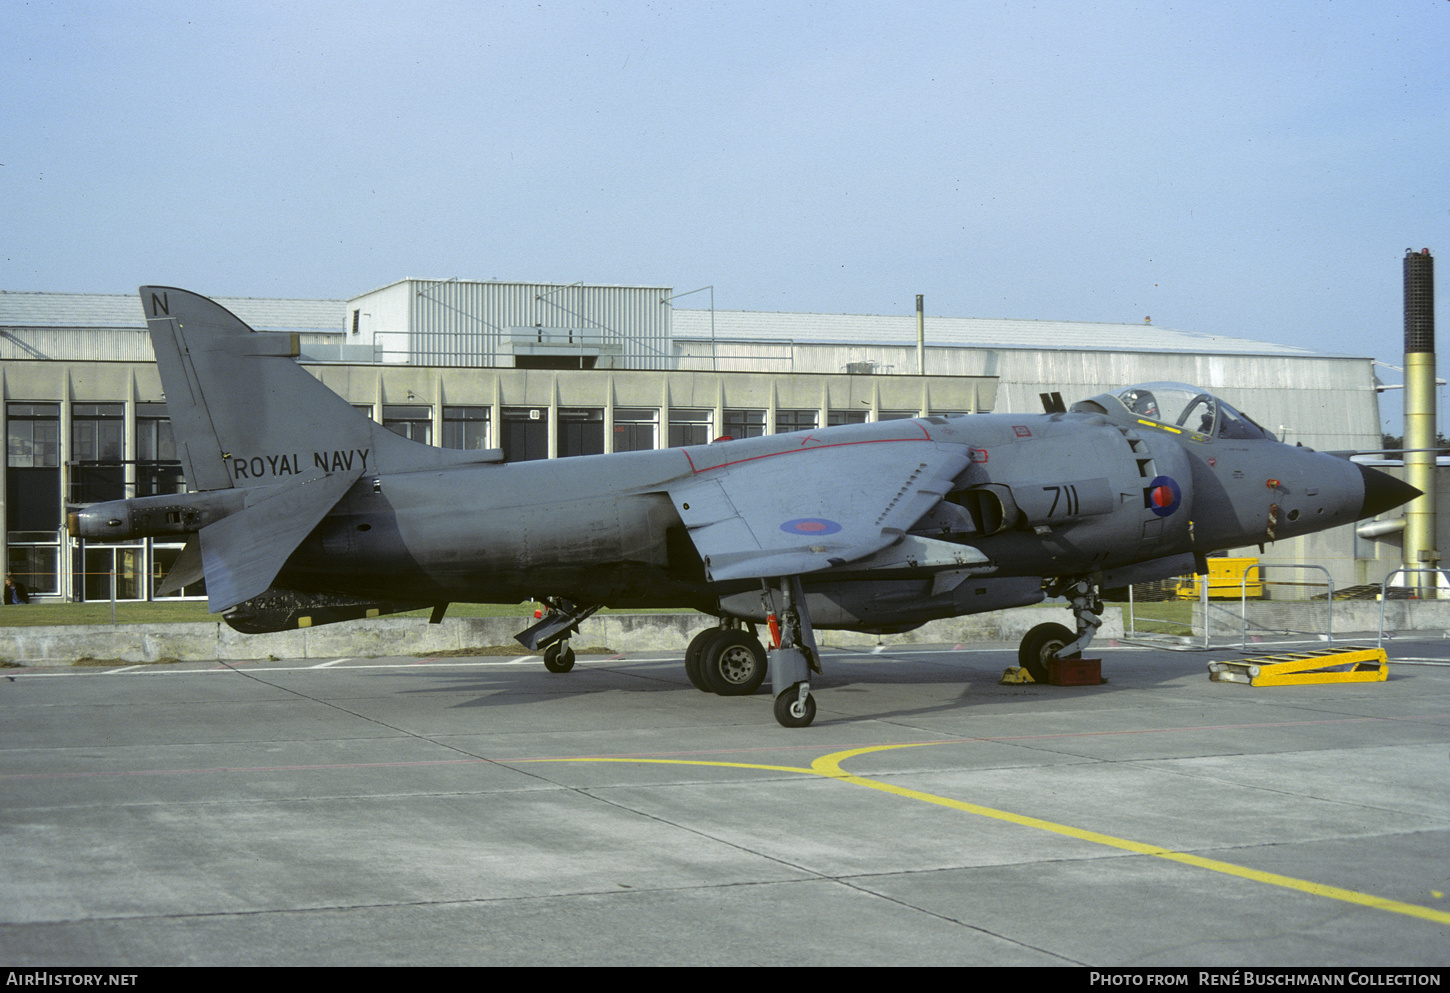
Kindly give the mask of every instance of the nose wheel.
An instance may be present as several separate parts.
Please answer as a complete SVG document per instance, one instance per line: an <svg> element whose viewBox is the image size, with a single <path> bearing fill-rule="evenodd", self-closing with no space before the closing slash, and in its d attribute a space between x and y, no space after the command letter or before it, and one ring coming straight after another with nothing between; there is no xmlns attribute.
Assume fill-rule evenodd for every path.
<svg viewBox="0 0 1450 993"><path fill-rule="evenodd" d="M1059 657L1059 652L1076 639L1074 633L1064 625L1052 623L1034 626L1020 642L1018 660L1020 667L1026 669L1036 683L1046 684L1049 680L1048 665L1050 661Z"/></svg>

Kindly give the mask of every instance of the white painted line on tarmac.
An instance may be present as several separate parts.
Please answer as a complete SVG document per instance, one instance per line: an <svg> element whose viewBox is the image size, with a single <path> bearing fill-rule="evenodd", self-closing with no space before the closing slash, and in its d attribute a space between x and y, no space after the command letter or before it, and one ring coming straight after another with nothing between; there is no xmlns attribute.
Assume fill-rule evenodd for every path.
<svg viewBox="0 0 1450 993"><path fill-rule="evenodd" d="M310 667L310 668L319 669L331 667L346 662L354 661L354 658L344 657L346 658L340 658L318 664Z"/></svg>

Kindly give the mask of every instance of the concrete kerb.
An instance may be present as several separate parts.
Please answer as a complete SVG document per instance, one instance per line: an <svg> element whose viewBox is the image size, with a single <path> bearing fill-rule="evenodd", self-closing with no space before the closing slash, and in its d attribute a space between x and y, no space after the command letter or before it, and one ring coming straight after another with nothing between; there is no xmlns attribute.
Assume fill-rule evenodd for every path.
<svg viewBox="0 0 1450 993"><path fill-rule="evenodd" d="M113 659L136 664L166 660L181 661L413 656L495 646L516 646L520 655L528 654L513 638L534 620L530 617L453 618L433 626L421 617L371 619L262 635L242 635L219 621L154 625L100 625L0 627L0 659L25 665L69 665L82 658ZM913 631L883 636L840 631L818 631L818 639L824 647L991 642L1016 642L1035 624L1054 622L1073 628L1072 612L1064 607L1023 608L933 621ZM671 614L601 614L588 619L574 643L578 647L606 646L615 652L682 651L694 634L710 625L712 619L696 613ZM1099 639L1123 637L1121 609L1110 606L1104 613Z"/></svg>

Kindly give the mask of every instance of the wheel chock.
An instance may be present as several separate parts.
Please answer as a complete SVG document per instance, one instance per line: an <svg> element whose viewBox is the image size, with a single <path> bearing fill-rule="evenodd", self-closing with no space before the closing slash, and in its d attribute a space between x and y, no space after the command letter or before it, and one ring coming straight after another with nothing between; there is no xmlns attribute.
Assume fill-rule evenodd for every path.
<svg viewBox="0 0 1450 993"><path fill-rule="evenodd" d="M1049 684L1061 686L1074 686L1097 685L1106 682L1101 676L1101 659L1068 658L1050 660L1048 664Z"/></svg>
<svg viewBox="0 0 1450 993"><path fill-rule="evenodd" d="M1305 652L1263 656L1231 661L1209 663L1210 680L1245 683L1254 686L1299 685L1334 683L1362 683L1388 680L1387 656L1383 649L1346 647Z"/></svg>
<svg viewBox="0 0 1450 993"><path fill-rule="evenodd" d="M1035 680L1025 668L1013 666L1005 669L999 681L999 685L1034 684Z"/></svg>

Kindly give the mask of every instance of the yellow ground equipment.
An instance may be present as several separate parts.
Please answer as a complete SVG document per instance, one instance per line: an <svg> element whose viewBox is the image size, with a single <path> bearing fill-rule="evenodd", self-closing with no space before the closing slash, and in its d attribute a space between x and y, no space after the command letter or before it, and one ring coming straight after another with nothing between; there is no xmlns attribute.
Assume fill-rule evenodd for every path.
<svg viewBox="0 0 1450 993"><path fill-rule="evenodd" d="M1238 599L1245 594L1250 598L1261 598L1264 592L1262 570L1255 569L1247 585L1243 583L1245 574L1258 563L1257 557L1221 557L1207 559L1208 573L1208 597L1215 599ZM1179 580L1175 591L1178 598L1196 600L1200 598L1201 592L1200 584L1205 580L1203 576L1190 576Z"/></svg>
<svg viewBox="0 0 1450 993"><path fill-rule="evenodd" d="M1232 661L1209 663L1210 680L1248 683L1254 686L1294 685L1385 681L1388 676L1387 656L1383 649L1350 647L1320 649L1316 651L1263 656Z"/></svg>

